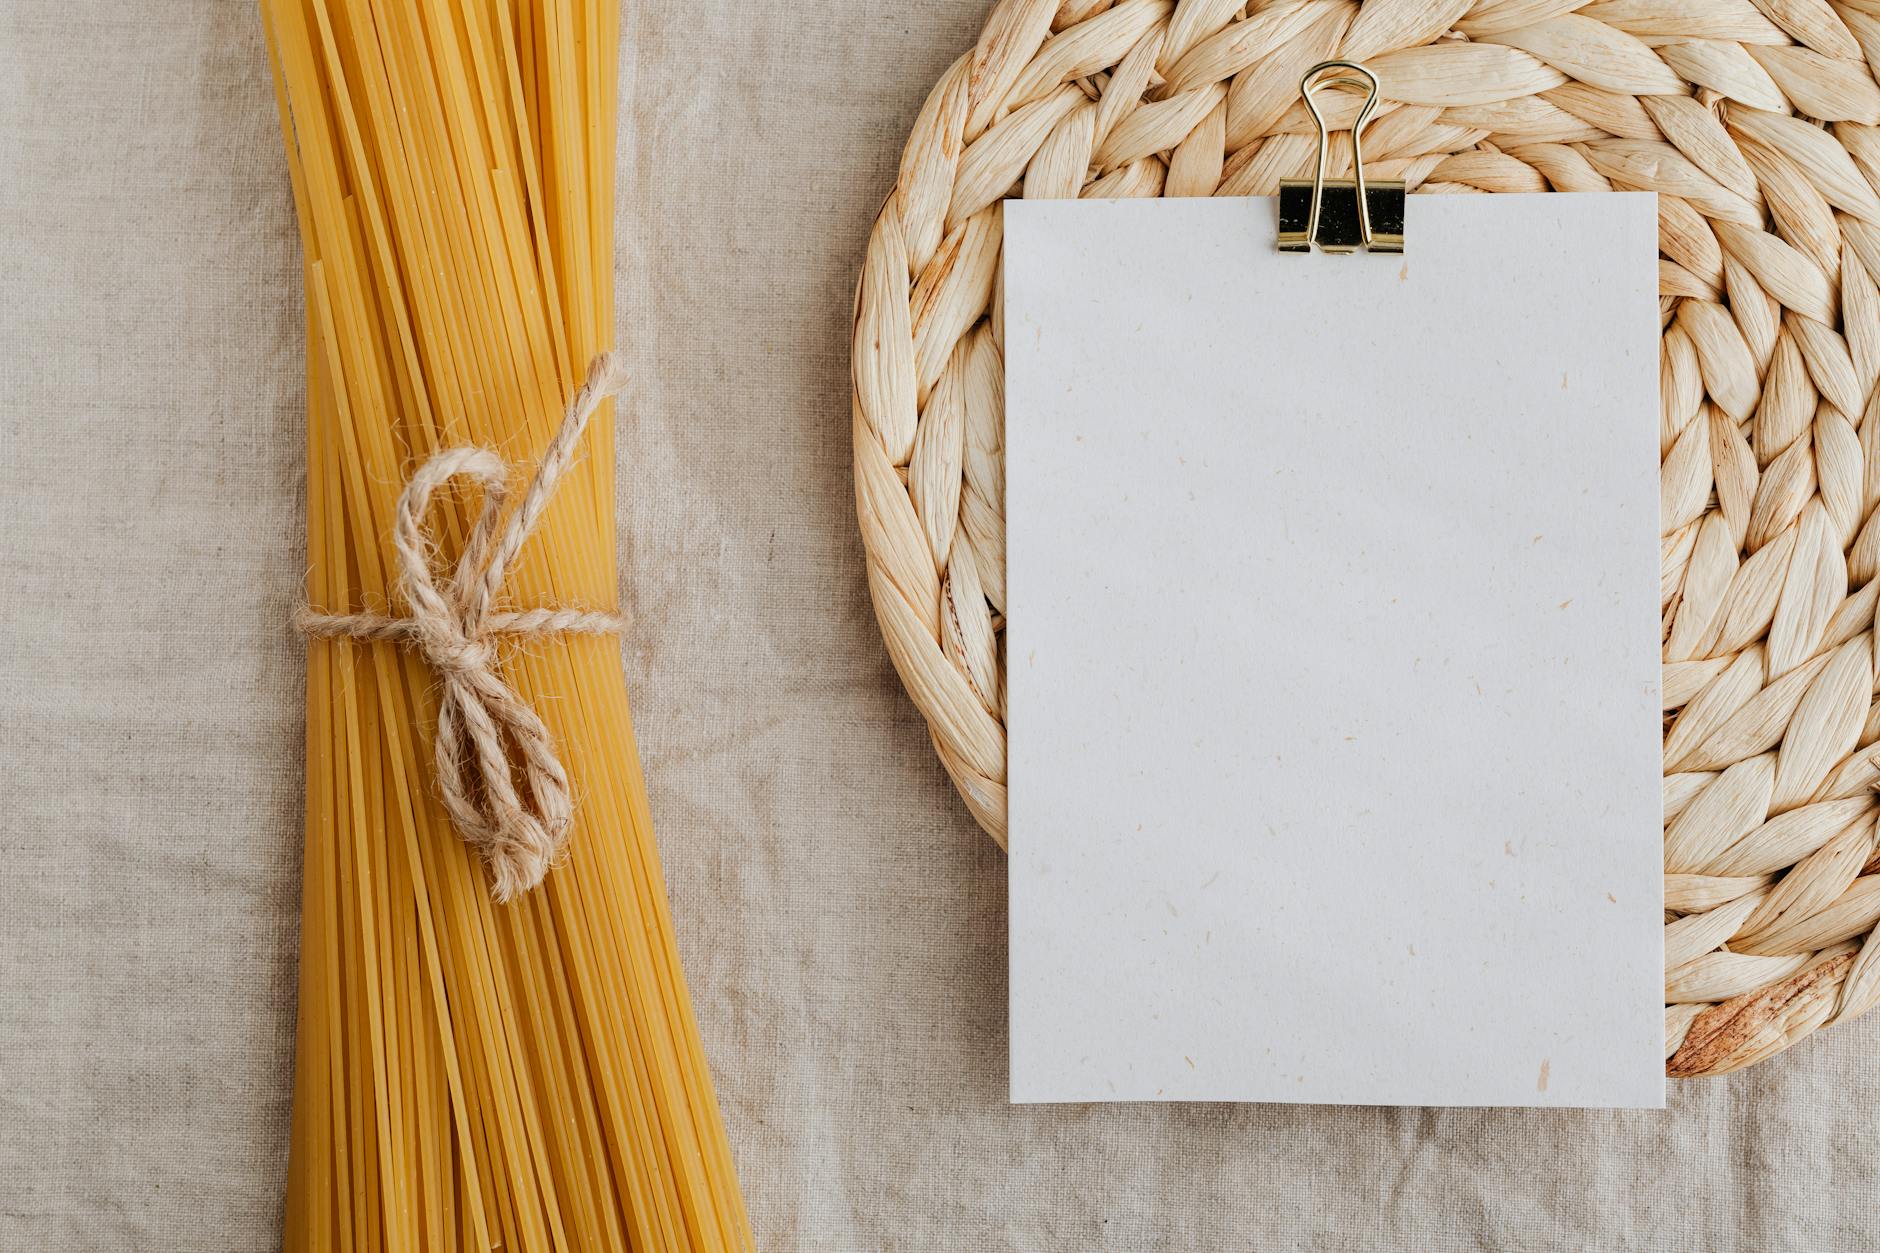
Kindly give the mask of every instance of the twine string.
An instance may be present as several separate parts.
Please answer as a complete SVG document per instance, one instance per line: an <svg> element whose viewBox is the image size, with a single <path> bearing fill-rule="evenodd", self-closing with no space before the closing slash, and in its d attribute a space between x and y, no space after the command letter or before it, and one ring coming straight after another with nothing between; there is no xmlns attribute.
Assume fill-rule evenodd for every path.
<svg viewBox="0 0 1880 1253"><path fill-rule="evenodd" d="M511 611L494 609L507 572L550 501L593 414L605 400L620 393L627 379L620 356L611 352L597 355L543 456L520 504L504 519L508 466L491 450L474 446L442 449L418 467L400 495L393 535L399 590L408 612L402 616L373 613L328 614L304 606L296 615L296 628L309 637L391 641L414 646L442 682L434 749L438 791L457 833L490 865L495 899L507 901L539 884L572 833L574 805L568 777L544 722L498 674L496 637L540 639L563 634L619 634L626 620L616 613L569 608ZM483 506L449 580L440 585L432 570L436 547L424 524L435 492L459 476L476 481L483 490ZM522 775L519 787L512 752Z"/></svg>

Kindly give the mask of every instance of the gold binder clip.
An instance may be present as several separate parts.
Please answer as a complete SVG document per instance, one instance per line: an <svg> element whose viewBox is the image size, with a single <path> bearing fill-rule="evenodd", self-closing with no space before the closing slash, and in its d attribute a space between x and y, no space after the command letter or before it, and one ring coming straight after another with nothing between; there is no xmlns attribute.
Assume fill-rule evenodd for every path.
<svg viewBox="0 0 1880 1253"><path fill-rule="evenodd" d="M1309 252L1314 242L1326 253L1353 253L1361 246L1374 252L1401 253L1404 249L1404 182L1366 180L1361 143L1362 131L1378 100L1379 84L1374 72L1354 62L1333 60L1314 65L1301 79L1301 96L1317 124L1319 137L1314 179L1290 179L1281 182L1278 249L1287 252ZM1365 88L1367 94L1351 128L1353 179L1328 179L1329 133L1326 118L1314 96L1315 91L1329 87ZM1347 71L1362 77L1320 77L1328 71Z"/></svg>

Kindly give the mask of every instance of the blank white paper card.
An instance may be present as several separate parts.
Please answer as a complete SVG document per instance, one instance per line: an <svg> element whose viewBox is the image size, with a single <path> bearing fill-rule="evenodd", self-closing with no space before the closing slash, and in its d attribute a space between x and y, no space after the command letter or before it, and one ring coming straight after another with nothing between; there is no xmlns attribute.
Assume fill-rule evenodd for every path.
<svg viewBox="0 0 1880 1253"><path fill-rule="evenodd" d="M1651 195L1410 196L1404 255L1278 254L1271 200L1008 201L1005 211L1006 467L1010 868L1010 1082L1013 1101L1226 1100L1383 1104L1663 1106L1657 243Z"/></svg>

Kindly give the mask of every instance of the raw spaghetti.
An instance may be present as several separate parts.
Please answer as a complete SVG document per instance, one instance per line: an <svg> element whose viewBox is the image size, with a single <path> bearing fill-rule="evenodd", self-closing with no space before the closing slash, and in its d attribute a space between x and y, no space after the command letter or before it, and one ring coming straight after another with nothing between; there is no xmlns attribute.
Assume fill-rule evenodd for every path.
<svg viewBox="0 0 1880 1253"><path fill-rule="evenodd" d="M309 641L305 869L294 1110L284 1244L289 1249L750 1249L752 1241L674 942L615 641L603 632L493 637L503 682L539 717L570 778L573 834L542 884L497 904L484 860L455 833L432 778L439 677L405 640L325 637ZM404 0L262 0L303 247L307 309L309 604L326 616L401 614L392 537L399 496L415 469L441 449L481 445L526 476L541 458L590 362L612 343L613 173L617 13L609 2L524 4ZM601 408L502 582L503 611L616 609L612 403ZM461 552L482 504L474 492L451 491L429 509L440 571Z"/></svg>

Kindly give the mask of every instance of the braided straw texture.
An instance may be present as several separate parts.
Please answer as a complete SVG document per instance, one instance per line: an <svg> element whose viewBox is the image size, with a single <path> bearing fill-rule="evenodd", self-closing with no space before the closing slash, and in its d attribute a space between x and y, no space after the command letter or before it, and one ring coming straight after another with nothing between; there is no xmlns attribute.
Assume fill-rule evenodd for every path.
<svg viewBox="0 0 1880 1253"><path fill-rule="evenodd" d="M1876 856L1875 574L1880 573L1880 85L1880 0L1181 0L999 0L977 44L946 72L922 108L868 246L857 297L853 353L855 478L870 589L889 652L970 812L1004 843L1001 198L1274 195L1282 177L1309 176L1316 135L1298 96L1302 72L1331 56L1364 61L1382 79L1381 102L1366 135L1368 172L1432 193L1651 190L1660 203L1667 1074L1716 1075L1760 1060L1880 1000L1880 856ZM1332 106L1331 124L1349 126L1356 97ZM1348 166L1348 144L1336 139L1333 167Z"/></svg>

